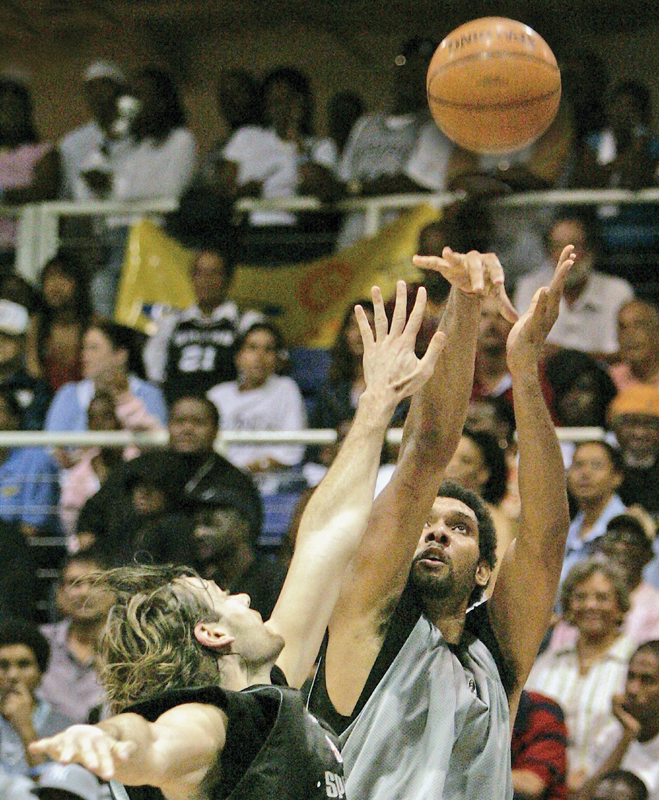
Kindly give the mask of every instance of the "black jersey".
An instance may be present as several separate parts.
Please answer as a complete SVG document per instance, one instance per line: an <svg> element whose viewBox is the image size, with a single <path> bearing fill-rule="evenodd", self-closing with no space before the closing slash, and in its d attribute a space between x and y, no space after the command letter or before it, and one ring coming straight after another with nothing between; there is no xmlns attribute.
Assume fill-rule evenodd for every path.
<svg viewBox="0 0 659 800"><path fill-rule="evenodd" d="M282 672L274 667L273 678L279 685L257 685L236 693L216 687L208 687L170 692L126 709L153 721L170 708L187 703L212 704L223 710L228 718L226 742L219 759L218 778L206 789L209 800L325 800L329 798L345 798L342 761L334 734L306 710L300 692L286 687ZM112 782L112 792L116 800L163 800L159 790L148 787L124 787Z"/></svg>

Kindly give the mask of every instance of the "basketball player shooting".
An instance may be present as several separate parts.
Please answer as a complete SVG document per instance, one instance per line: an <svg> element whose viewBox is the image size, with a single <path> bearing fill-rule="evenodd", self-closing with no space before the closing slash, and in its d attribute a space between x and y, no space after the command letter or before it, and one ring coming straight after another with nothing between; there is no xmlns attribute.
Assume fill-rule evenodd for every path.
<svg viewBox="0 0 659 800"><path fill-rule="evenodd" d="M406 325L406 285L399 281L390 330L379 290L374 288L375 336L360 306L355 309L364 347L365 392L360 397L354 423L335 461L311 499L302 519L289 572L271 619L264 623L245 595L230 596L212 582L204 581L187 569L136 567L110 571L103 580L117 594L104 641L104 684L117 715L94 726L79 725L30 746L33 753L45 753L63 763L77 762L105 780L113 779L115 796L144 797L144 786L155 787L170 800L228 797L235 798L297 800L344 796L341 759L329 733L306 711L300 694L286 686L300 687L313 667L348 564L358 548L369 516L385 431L398 403L421 387L430 377L446 338L437 331L424 357L418 361L413 350L425 307L425 290L421 289Z"/></svg>
<svg viewBox="0 0 659 800"><path fill-rule="evenodd" d="M478 496L454 484L439 483L462 430L472 384L481 294L496 291L510 320L514 319L502 290L503 274L495 255L472 252L462 256L446 248L442 257L415 257L416 265L440 271L452 284L445 316L447 346L432 378L413 399L405 425L402 450L392 480L377 498L361 548L351 564L329 626L328 643L311 688L308 707L339 731L345 765L347 797L362 800L507 800L512 797L510 730L520 693L546 631L557 590L569 521L562 454L540 388L538 361L546 337L556 319L565 276L575 260L571 245L562 252L550 287L539 290L529 310L512 327L507 342L507 359L512 380L519 449L519 480L522 508L518 535L506 553L490 600L476 605L487 585L495 558L496 534L490 517Z"/></svg>

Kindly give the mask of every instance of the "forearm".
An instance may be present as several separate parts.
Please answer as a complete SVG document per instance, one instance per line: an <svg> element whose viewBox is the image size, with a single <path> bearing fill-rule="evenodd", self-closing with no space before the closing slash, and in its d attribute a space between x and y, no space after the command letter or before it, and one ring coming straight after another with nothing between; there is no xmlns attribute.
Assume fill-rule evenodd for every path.
<svg viewBox="0 0 659 800"><path fill-rule="evenodd" d="M630 745L634 739L634 734L624 729L622 737L612 752L592 776L588 778L572 796L572 800L590 800L593 792L600 778L609 772L619 769Z"/></svg>
<svg viewBox="0 0 659 800"><path fill-rule="evenodd" d="M128 713L115 716L101 722L94 726L121 743L130 743L133 748L131 753L124 762L115 761L115 773L114 778L121 783L128 785L137 785L145 782L151 785L159 785L158 781L163 777L158 774L158 768L154 754L154 746L153 725L138 714Z"/></svg>

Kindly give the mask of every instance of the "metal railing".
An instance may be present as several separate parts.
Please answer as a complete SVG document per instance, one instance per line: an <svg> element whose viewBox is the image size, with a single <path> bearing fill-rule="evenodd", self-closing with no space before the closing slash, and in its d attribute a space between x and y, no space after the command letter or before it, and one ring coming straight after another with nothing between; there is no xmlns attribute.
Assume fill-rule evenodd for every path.
<svg viewBox="0 0 659 800"><path fill-rule="evenodd" d="M177 199L160 199L147 201L52 201L16 207L0 206L0 215L16 216L19 222L16 246L16 271L33 283L38 277L41 267L57 250L59 243L59 222L62 217L105 217L120 215L136 221L146 216L173 213L178 207ZM385 213L393 209L404 209L428 203L439 208L465 198L465 192L446 192L437 194L422 193L348 199L333 206L324 205L313 197L282 198L265 200L242 199L236 206L243 211L268 210L307 211L362 211L365 215L365 236L374 236L382 226ZM487 201L496 206L521 207L549 207L559 205L619 205L659 203L659 189L650 188L637 191L616 189L600 190L553 190L516 193Z"/></svg>

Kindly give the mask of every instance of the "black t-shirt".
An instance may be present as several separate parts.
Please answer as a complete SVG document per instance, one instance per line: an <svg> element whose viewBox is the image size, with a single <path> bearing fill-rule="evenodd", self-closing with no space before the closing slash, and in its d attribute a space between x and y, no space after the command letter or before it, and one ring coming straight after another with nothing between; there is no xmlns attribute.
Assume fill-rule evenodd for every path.
<svg viewBox="0 0 659 800"><path fill-rule="evenodd" d="M218 778L206 789L211 800L320 800L329 797L343 797L343 778L341 758L332 732L307 712L300 693L287 687L285 677L279 668L274 667L271 673L272 685L252 686L240 692L230 692L214 686L174 691L130 707L127 711L137 713L153 722L168 709L187 703L202 703L218 706L228 717L225 745L220 757ZM160 791L151 787L125 787L129 800L163 800ZM115 785L112 793L118 800L122 796Z"/></svg>
<svg viewBox="0 0 659 800"><path fill-rule="evenodd" d="M339 734L343 733L358 715L399 653L423 612L420 599L408 584L389 622L383 643L352 714L348 716L341 715L336 711L327 691L325 669L325 654L327 639L323 647L315 679L302 689L308 696L307 704L310 710L324 720ZM462 641L457 645L448 645L458 658L475 637L480 639L485 645L493 656L506 692L510 692L514 684L514 673L502 655L490 623L486 603L481 603L468 611Z"/></svg>

